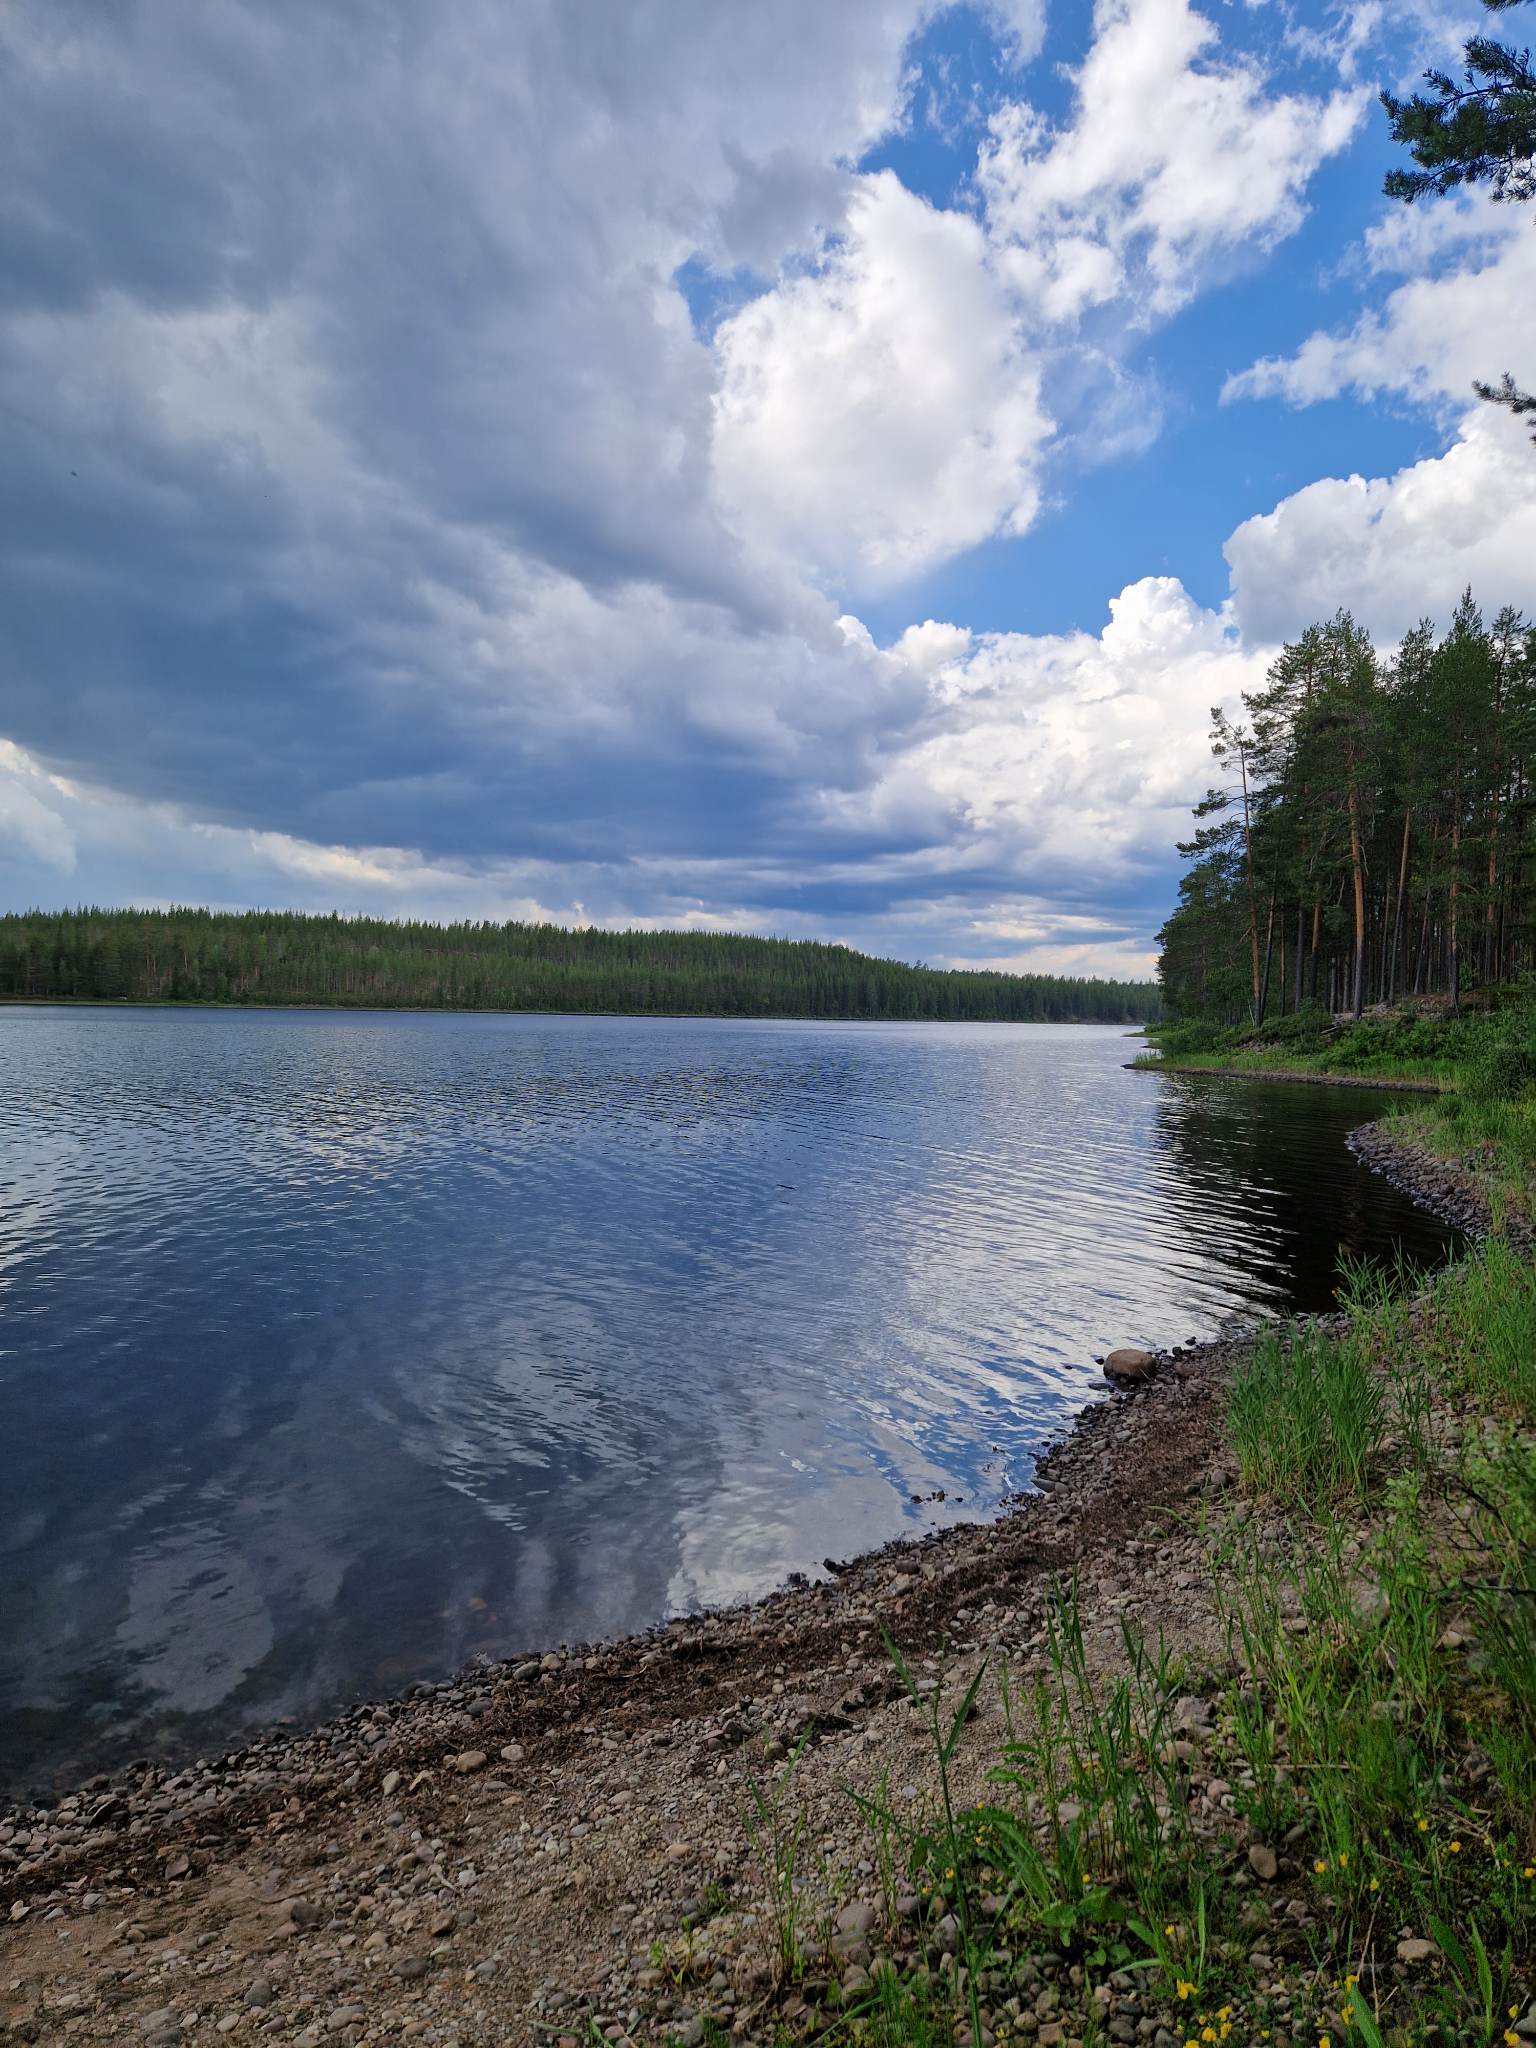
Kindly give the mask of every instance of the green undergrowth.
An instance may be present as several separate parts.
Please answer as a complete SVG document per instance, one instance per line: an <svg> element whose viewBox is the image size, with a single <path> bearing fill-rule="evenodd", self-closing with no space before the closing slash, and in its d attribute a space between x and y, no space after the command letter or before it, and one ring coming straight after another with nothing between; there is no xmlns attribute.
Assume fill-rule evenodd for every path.
<svg viewBox="0 0 1536 2048"><path fill-rule="evenodd" d="M1421 1084L1431 1088L1469 1091L1481 1101L1512 1100L1536 1084L1536 1009L1528 990L1501 991L1492 1007L1459 1013L1408 1006L1341 1023L1319 1006L1309 1006L1257 1028L1247 1025L1221 1026L1204 1020L1151 1025L1147 1033L1152 1049L1135 1064L1193 1070L1226 1070Z"/></svg>
<svg viewBox="0 0 1536 2048"><path fill-rule="evenodd" d="M1392 1118L1392 1134L1438 1157L1468 1169L1488 1196L1497 1217L1531 1229L1536 1220L1536 1086L1526 1086L1514 1095L1485 1094L1479 1090L1464 1090L1401 1111Z"/></svg>
<svg viewBox="0 0 1536 2048"><path fill-rule="evenodd" d="M1194 1653L1123 1624L1111 1658L1071 1579L1055 1587L1043 1663L1026 1681L996 1662L956 1699L919 1684L891 1649L933 1747L939 1793L920 1821L877 1788L849 1788L867 1822L884 1904L868 1971L801 1996L792 1869L779 1890L784 2039L808 2036L901 2048L973 2042L1208 2048L1248 2042L1303 2048L1433 2041L1531 2047L1536 2025L1536 1272L1496 1240L1414 1292L1406 1275L1358 1268L1345 1275L1343 1325L1276 1332L1259 1341L1231 1384L1227 1421L1238 1499L1206 1528L1212 1635ZM982 1803L957 1803L951 1787L956 1754L980 1684L1000 1686L1008 1733ZM791 1772L756 1810L760 1839L799 1845L773 1801L793 1803Z"/></svg>

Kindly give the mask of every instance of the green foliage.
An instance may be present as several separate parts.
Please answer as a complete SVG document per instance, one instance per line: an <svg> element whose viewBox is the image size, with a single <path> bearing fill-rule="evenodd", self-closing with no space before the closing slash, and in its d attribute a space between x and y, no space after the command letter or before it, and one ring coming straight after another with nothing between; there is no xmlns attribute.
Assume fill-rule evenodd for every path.
<svg viewBox="0 0 1536 2048"><path fill-rule="evenodd" d="M1424 74L1429 93L1416 93L1405 101L1384 90L1381 97L1391 125L1392 139L1409 151L1418 169L1390 169L1383 183L1387 195L1411 202L1428 194L1445 194L1464 184L1489 184L1496 198L1524 201L1536 195L1536 77L1528 52L1519 52L1487 36L1472 36L1464 47L1464 77L1459 81L1435 69Z"/></svg>
<svg viewBox="0 0 1536 2048"><path fill-rule="evenodd" d="M1417 93L1405 101L1385 91L1381 94L1394 141L1407 148L1418 168L1389 170L1383 185L1388 195L1411 202L1427 194L1445 194L1462 185L1487 184L1496 200L1525 201L1536 195L1536 74L1529 54L1484 35L1471 37L1464 46L1464 71L1460 81L1437 69L1424 74L1429 93ZM1536 419L1536 395L1521 389L1507 370L1496 384L1474 380L1476 395L1520 417ZM1522 0L1484 0L1490 11L1504 11Z"/></svg>
<svg viewBox="0 0 1536 2048"><path fill-rule="evenodd" d="M951 1769L963 1730L971 1714L988 1666L983 1661L945 1725L940 1687L924 1694L895 1644L887 1634L884 1639L889 1654L915 1708L924 1715L937 1766L941 1797L943 1834L937 1850L945 1859L946 1875L953 1880L955 1902L965 1960L969 2014L973 2048L984 2048L977 1979L980 1954L977 1913L967 1878L968 1863L953 1801Z"/></svg>
<svg viewBox="0 0 1536 2048"><path fill-rule="evenodd" d="M1314 1327L1262 1334L1233 1376L1228 1395L1228 1425L1245 1485L1290 1507L1315 1507L1329 1501L1367 1498L1387 1421L1383 1389L1359 1340L1331 1338Z"/></svg>
<svg viewBox="0 0 1536 2048"><path fill-rule="evenodd" d="M1246 728L1216 718L1212 749L1230 779L1198 801L1177 907L1160 932L1159 974L1172 1018L1268 1033L1277 1018L1299 1017L1295 1043L1304 1047L1336 1016L1360 1017L1367 1007L1444 996L1452 1009L1536 967L1536 635L1512 608L1487 623L1467 593L1443 637L1422 621L1386 663L1346 612L1308 630L1277 657L1262 688L1245 694ZM1360 1041L1359 1056L1373 1056L1380 1043Z"/></svg>
<svg viewBox="0 0 1536 2048"><path fill-rule="evenodd" d="M744 1829L766 1879L774 1929L776 1966L782 1982L792 1981L801 1971L799 1931L800 1897L797 1873L807 1822L805 1806L791 1804L792 1781L808 1736L803 1736L777 1777L766 1787L754 1777L748 1781L749 1808L744 1818Z"/></svg>
<svg viewBox="0 0 1536 2048"><path fill-rule="evenodd" d="M1261 1027L1220 1027L1203 1019L1151 1026L1146 1034L1158 1057L1170 1064L1228 1066L1261 1074L1266 1070L1440 1082L1461 1092L1441 1109L1446 1117L1459 1118L1458 1099L1481 1110L1527 1103L1536 1082L1536 1011L1526 997L1492 1011L1403 1011L1369 1015L1354 1023L1336 1024L1316 1005L1266 1020ZM1502 1142L1506 1134L1495 1116L1483 1136ZM1519 1116L1505 1120L1513 1134L1522 1123Z"/></svg>
<svg viewBox="0 0 1536 2048"><path fill-rule="evenodd" d="M1208 1020L1197 1019L1184 1023L1164 1025L1149 1035L1161 1055L1169 1060L1211 1053L1224 1048L1234 1035Z"/></svg>
<svg viewBox="0 0 1536 2048"><path fill-rule="evenodd" d="M136 1000L750 1016L1137 1023L1157 1016L1161 1001L1153 985L1050 976L935 970L871 958L841 946L701 932L611 931L491 922L441 925L271 912L82 911L0 915L0 997L27 1000Z"/></svg>
<svg viewBox="0 0 1536 2048"><path fill-rule="evenodd" d="M1061 1995L1051 2014L1088 2045L1134 1984L1144 2038L1155 2029L1197 2046L1279 2039L1402 2048L1419 2041L1504 2042L1531 1995L1536 1923L1536 1476L1529 1435L1536 1356L1536 1272L1498 1240L1425 1286L1406 1269L1352 1265L1343 1276L1344 1327L1273 1336L1238 1376L1229 1425L1245 1484L1270 1504L1230 1514L1210 1547L1211 1582L1225 1646L1197 1676L1123 1620L1120 1658L1087 1638L1076 1583L1056 1581L1047 1607L1044 1664L1022 1698L1001 1674L1007 1741L988 1803L955 1810L948 1775L975 1688L952 1717L898 1665L929 1728L945 1790L937 1825L897 1827L931 1914L964 1913L966 1934L955 1968L886 1977L844 2019L850 2041L929 2048L975 2037L979 1981L995 2022L1011 1982L1029 2001L1042 1973ZM1398 1958L1400 1938L1426 1938L1412 1964Z"/></svg>
<svg viewBox="0 0 1536 2048"><path fill-rule="evenodd" d="M1392 1067L1421 1069L1464 1064L1476 1056L1483 1020L1464 1022L1452 1016L1401 1015L1381 1020L1362 1021L1337 1034L1326 1046L1326 1065L1331 1072L1367 1072Z"/></svg>
<svg viewBox="0 0 1536 2048"><path fill-rule="evenodd" d="M1536 1006L1522 1006L1491 1018L1473 1049L1462 1086L1468 1099L1478 1105L1515 1100L1536 1083Z"/></svg>
<svg viewBox="0 0 1536 2048"><path fill-rule="evenodd" d="M1517 1256L1504 1240L1493 1239L1438 1276L1430 1288L1420 1341L1426 1366L1481 1405L1536 1425L1536 1267Z"/></svg>

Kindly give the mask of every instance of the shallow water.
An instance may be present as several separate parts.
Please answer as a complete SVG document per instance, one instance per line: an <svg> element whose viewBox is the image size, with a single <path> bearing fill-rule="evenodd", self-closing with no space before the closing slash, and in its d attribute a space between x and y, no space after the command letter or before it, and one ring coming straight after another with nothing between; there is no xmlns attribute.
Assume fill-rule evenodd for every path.
<svg viewBox="0 0 1536 2048"><path fill-rule="evenodd" d="M1375 1093L1126 1072L1136 1044L1118 1031L1068 1027L811 1024L454 1015L11 1008L0 1012L0 1774L14 1786L129 1755L223 1741L241 1722L307 1715L447 1672L472 1656L626 1631L675 1610L757 1594L797 1570L990 1508L1029 1482L1034 1455L1101 1386L1092 1359L1116 1342L1175 1343L1242 1315L1327 1305L1341 1250L1440 1259L1452 1236L1352 1160L1344 1134L1385 1105Z"/></svg>

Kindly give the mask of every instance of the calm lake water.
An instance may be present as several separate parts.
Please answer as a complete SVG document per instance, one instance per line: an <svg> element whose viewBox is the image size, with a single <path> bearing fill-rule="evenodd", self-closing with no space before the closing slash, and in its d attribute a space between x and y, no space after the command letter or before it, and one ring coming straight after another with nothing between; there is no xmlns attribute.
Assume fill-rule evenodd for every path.
<svg viewBox="0 0 1536 2048"><path fill-rule="evenodd" d="M1101 1386L1092 1359L1116 1342L1177 1342L1243 1316L1328 1303L1341 1249L1439 1259L1450 1236L1351 1159L1344 1133L1385 1106L1378 1094L1132 1074L1127 1036L1097 1028L763 1023L490 1016L6 1008L0 1015L0 1773L13 1786L398 1689L475 1657L628 1630L672 1612L764 1591L798 1570L993 1507L1029 1482L1035 1454Z"/></svg>

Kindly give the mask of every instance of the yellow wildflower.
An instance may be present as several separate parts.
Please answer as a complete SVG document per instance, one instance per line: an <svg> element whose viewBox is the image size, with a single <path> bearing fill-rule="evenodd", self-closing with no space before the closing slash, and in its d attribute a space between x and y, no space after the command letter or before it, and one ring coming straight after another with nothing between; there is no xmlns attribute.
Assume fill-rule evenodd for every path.
<svg viewBox="0 0 1536 2048"><path fill-rule="evenodd" d="M1429 1824L1426 1818L1420 1817L1417 1821L1417 1828L1419 1832L1427 1832Z"/></svg>
<svg viewBox="0 0 1536 2048"><path fill-rule="evenodd" d="M1325 1873L1328 1869L1328 1863L1324 1860L1319 1859L1314 1862L1314 1873L1320 1875Z"/></svg>
<svg viewBox="0 0 1536 2048"><path fill-rule="evenodd" d="M1448 1844L1449 1852L1453 1854L1459 1854L1463 1845L1459 1839L1454 1839Z"/></svg>

